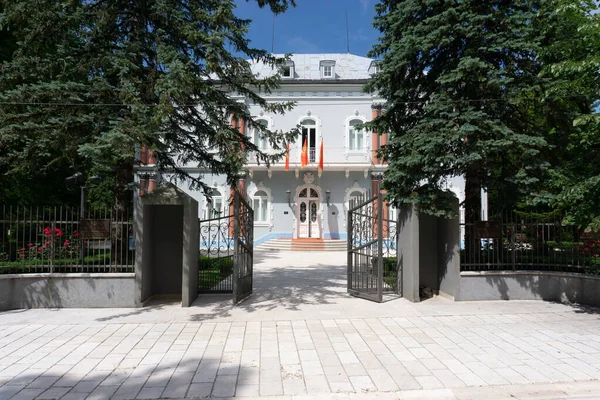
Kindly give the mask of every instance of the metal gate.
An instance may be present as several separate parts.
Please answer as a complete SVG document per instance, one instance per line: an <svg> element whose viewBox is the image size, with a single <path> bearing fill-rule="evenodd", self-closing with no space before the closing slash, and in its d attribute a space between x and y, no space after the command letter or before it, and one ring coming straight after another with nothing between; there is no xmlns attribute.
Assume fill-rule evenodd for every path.
<svg viewBox="0 0 600 400"><path fill-rule="evenodd" d="M253 278L253 236L254 214L253 210L245 199L236 190L234 198L234 213L235 217L234 228L234 258L233 285L234 303L238 303L252 294Z"/></svg>
<svg viewBox="0 0 600 400"><path fill-rule="evenodd" d="M199 287L198 293L232 293L235 304L252 294L253 272L253 224L254 214L252 209L240 193L236 191L231 201L228 209L219 210L209 209L209 213L217 214L214 218L210 218L199 221L200 254L198 283Z"/></svg>
<svg viewBox="0 0 600 400"><path fill-rule="evenodd" d="M350 201L348 217L347 289L350 294L373 301L380 302L399 297L401 293L401 277L396 256L396 221L383 217L390 214L384 210L388 207L381 190L378 193L372 196L369 192L365 197Z"/></svg>

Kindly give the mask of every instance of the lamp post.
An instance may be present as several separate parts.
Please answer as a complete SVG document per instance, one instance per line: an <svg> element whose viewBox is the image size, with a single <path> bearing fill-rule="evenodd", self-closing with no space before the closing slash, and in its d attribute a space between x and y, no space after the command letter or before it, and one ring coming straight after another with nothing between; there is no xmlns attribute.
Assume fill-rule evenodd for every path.
<svg viewBox="0 0 600 400"><path fill-rule="evenodd" d="M327 205L329 208L330 204L330 198L331 192L330 190L326 190L326 199Z"/></svg>
<svg viewBox="0 0 600 400"><path fill-rule="evenodd" d="M290 208L292 207L291 202L291 192L288 188L288 190L286 190L286 195L288 204Z"/></svg>

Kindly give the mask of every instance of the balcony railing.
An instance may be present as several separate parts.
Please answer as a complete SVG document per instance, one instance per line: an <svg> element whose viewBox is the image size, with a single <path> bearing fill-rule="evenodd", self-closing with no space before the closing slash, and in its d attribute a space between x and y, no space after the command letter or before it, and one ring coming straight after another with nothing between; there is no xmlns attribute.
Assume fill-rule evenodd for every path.
<svg viewBox="0 0 600 400"><path fill-rule="evenodd" d="M350 150L346 147L329 147L325 146L324 151L324 163L358 163L362 164L371 162L372 153L368 146L361 150ZM301 164L302 148L293 146L290 150L289 159L291 165ZM319 162L320 154L320 148L318 147L309 147L308 160L310 164L315 164ZM249 154L248 161L249 164L256 164L256 158L254 154ZM277 165L281 165L285 164L285 157L282 158L274 164ZM266 153L271 153L271 150L267 150Z"/></svg>

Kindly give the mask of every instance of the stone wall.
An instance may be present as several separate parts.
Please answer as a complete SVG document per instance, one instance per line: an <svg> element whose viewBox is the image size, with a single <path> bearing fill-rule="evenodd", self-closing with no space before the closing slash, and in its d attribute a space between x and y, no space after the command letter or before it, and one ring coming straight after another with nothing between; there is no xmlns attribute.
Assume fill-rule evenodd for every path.
<svg viewBox="0 0 600 400"><path fill-rule="evenodd" d="M20 274L0 275L0 310L5 310L25 308L111 308L138 307L135 301L135 273L71 273L67 274L55 273L41 273L39 274Z"/></svg>

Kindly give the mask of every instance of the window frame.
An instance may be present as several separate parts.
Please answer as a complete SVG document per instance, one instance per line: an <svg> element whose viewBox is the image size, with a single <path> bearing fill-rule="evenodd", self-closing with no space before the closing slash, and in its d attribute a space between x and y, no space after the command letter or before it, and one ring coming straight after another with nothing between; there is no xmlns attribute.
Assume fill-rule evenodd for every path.
<svg viewBox="0 0 600 400"><path fill-rule="evenodd" d="M258 220L253 220L254 226L263 226L272 227L272 213L273 207L271 190L260 182L252 189L250 197L252 206L254 209L255 219L257 214L257 212L262 219ZM262 215L263 208L262 206L266 201L266 208L263 209L266 210L266 215ZM255 206L255 200L259 200L259 207L258 210ZM264 195L257 197L256 194L263 191Z"/></svg>
<svg viewBox="0 0 600 400"><path fill-rule="evenodd" d="M272 149L270 144L267 138L263 138L265 144L264 148L260 146L256 143L255 137L257 133L255 127L246 130L250 133L249 134L250 138L253 144L259 148L263 152L267 152ZM267 130L271 130L271 121L264 117L258 117L254 119L254 124L260 124L260 121L264 121L264 125Z"/></svg>
<svg viewBox="0 0 600 400"><path fill-rule="evenodd" d="M309 153L309 163L315 163L319 161L318 151L318 147L320 142L321 137L320 126L320 119L312 115L309 116L305 115L300 118L297 123L300 127L300 131L299 140L296 141L298 150L298 155L300 155L302 151L303 143L303 130L307 128L307 145ZM310 129L314 129L314 146L311 146L310 133ZM311 121L315 124L304 124L305 121Z"/></svg>
<svg viewBox="0 0 600 400"><path fill-rule="evenodd" d="M280 72L280 74L283 79L293 79L295 75L294 61L288 61L281 67ZM289 71L289 75L284 73L287 71L285 70Z"/></svg>
<svg viewBox="0 0 600 400"><path fill-rule="evenodd" d="M208 219L212 219L221 217L225 215L225 209L226 199L223 193L224 193L222 189L218 187L213 187L211 193L212 195L210 200L207 198L205 202L205 206L203 210L203 219L207 220ZM213 205L215 202L215 200L220 200L221 204L220 210L217 214L216 209ZM213 195L216 191L219 195Z"/></svg>
<svg viewBox="0 0 600 400"><path fill-rule="evenodd" d="M335 67L336 63L335 60L321 60L320 63L320 67L319 65L321 79L335 79ZM325 70L326 68L330 68L330 74L328 75L325 74Z"/></svg>
<svg viewBox="0 0 600 400"><path fill-rule="evenodd" d="M350 149L351 139L351 133L353 129L352 123L355 121L360 121L361 125L367 122L366 118L362 116L355 116L347 117L345 125L346 138L345 143L345 154L353 154L362 155L368 152L369 148L369 133L367 129L362 128L362 149Z"/></svg>

